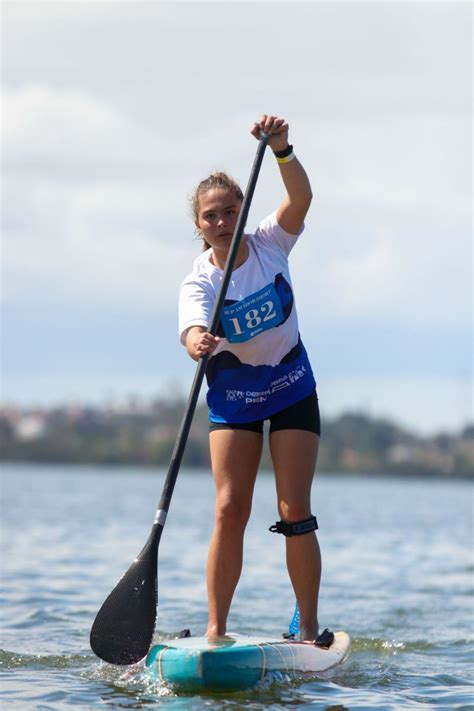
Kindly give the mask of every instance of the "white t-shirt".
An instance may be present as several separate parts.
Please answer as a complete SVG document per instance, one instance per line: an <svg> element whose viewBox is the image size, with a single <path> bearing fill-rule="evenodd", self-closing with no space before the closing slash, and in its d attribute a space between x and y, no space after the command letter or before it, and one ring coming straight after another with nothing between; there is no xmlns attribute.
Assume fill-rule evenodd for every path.
<svg viewBox="0 0 474 711"><path fill-rule="evenodd" d="M274 212L262 221L254 234L246 236L249 253L246 261L233 271L228 288L218 331L221 341L209 359L206 374L209 388L207 396L211 422L239 423L264 419L308 396L316 385L306 352L299 336L298 324L288 264L288 255L299 237L288 233L280 227ZM209 327L213 308L224 272L209 261L213 250L209 249L195 260L192 273L185 278L181 286L179 301L179 329L181 341L185 345L188 328L195 326Z"/></svg>

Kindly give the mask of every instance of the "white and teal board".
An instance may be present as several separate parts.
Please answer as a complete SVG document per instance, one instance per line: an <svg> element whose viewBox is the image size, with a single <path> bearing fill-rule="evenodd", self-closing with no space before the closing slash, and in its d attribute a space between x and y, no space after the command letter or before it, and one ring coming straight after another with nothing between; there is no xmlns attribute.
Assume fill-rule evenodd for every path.
<svg viewBox="0 0 474 711"><path fill-rule="evenodd" d="M155 645L148 654L146 664L155 678L173 685L177 688L192 690L214 689L231 690L245 689L255 685L269 673L280 672L291 674L310 672L316 673L326 671L343 661L349 650L351 638L344 632L337 632L333 643L329 649L324 649L303 643L268 637L255 637L236 634L230 634L216 639L211 642L205 637L191 637L167 641L167 643Z"/></svg>

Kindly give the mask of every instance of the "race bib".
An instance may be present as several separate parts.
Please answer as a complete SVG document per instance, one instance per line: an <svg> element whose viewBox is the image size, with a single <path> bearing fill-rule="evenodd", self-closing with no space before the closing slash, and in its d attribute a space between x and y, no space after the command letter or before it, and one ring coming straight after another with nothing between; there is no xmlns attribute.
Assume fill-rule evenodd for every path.
<svg viewBox="0 0 474 711"><path fill-rule="evenodd" d="M282 306L274 284L270 284L241 301L224 307L221 316L221 320L226 337L229 342L235 343L244 342L253 338L259 334L280 324L284 319Z"/></svg>

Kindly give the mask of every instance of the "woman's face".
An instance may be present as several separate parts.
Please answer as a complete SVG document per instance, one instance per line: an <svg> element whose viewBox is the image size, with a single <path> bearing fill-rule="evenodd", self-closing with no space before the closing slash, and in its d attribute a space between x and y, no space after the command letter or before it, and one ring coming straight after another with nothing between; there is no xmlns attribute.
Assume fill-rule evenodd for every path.
<svg viewBox="0 0 474 711"><path fill-rule="evenodd" d="M199 211L198 215L197 226L203 238L214 250L221 251L228 251L242 203L233 191L224 189L217 188L208 191L199 197Z"/></svg>

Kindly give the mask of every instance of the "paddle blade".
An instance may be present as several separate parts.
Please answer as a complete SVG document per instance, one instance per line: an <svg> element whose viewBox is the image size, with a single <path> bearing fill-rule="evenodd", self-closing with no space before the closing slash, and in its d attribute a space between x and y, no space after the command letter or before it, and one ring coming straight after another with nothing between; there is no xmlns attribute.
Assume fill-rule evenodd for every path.
<svg viewBox="0 0 474 711"><path fill-rule="evenodd" d="M106 599L99 611L92 627L90 637L91 648L97 656L109 663L119 665L127 665L136 663L146 655L150 647L155 625L157 604L157 553L162 527L155 524L147 542L136 559Z"/></svg>

